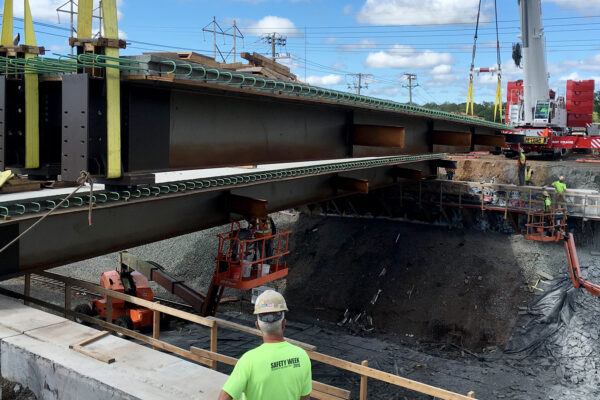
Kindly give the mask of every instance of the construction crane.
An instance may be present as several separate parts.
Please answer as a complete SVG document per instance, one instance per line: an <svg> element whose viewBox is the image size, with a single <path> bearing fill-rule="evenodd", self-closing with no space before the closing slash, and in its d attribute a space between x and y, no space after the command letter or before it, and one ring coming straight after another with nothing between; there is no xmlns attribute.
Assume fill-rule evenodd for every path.
<svg viewBox="0 0 600 400"><path fill-rule="evenodd" d="M585 149L600 148L600 142L597 128L592 123L594 82L590 81L568 81L566 99L549 88L544 31L542 21L542 13L541 0L518 0L521 34L521 43L513 44L513 59L516 65L523 68L523 80L514 82L508 82L507 91L507 108L506 121L515 128L511 131L505 131L507 144L508 155L513 155L521 148L526 152L534 151L555 157L566 154L569 149Z"/></svg>
<svg viewBox="0 0 600 400"><path fill-rule="evenodd" d="M548 212L533 212L528 214L527 231L524 239L542 242L556 242L563 241L568 266L572 284L576 288L582 288L589 292L596 297L600 296L600 285L595 284L588 281L582 275L574 239L574 234L566 232L566 211L563 209L558 209Z"/></svg>

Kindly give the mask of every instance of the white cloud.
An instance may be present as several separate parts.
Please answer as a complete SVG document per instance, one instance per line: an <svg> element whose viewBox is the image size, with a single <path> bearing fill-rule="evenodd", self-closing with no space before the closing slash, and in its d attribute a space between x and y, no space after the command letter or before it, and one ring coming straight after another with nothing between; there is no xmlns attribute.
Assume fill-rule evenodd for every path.
<svg viewBox="0 0 600 400"><path fill-rule="evenodd" d="M249 27L249 33L256 35L261 35L270 34L274 32L289 37L301 37L302 33L301 32L290 19L274 16L266 16Z"/></svg>
<svg viewBox="0 0 600 400"><path fill-rule="evenodd" d="M409 46L405 45L393 45L387 50L369 54L366 59L365 66L371 68L382 68L419 69L431 68L441 64L452 64L454 61L450 53L438 53L430 50L420 51Z"/></svg>
<svg viewBox="0 0 600 400"><path fill-rule="evenodd" d="M569 10L575 10L583 15L592 15L600 10L600 0L584 0L586 1L578 0L545 0L543 1L553 3L564 9Z"/></svg>
<svg viewBox="0 0 600 400"><path fill-rule="evenodd" d="M412 25L443 24L471 23L476 20L477 12L477 7L480 0L422 0L418 1L412 0L367 0L357 15L358 22L376 25Z"/></svg>
<svg viewBox="0 0 600 400"><path fill-rule="evenodd" d="M343 10L342 10L344 15L351 15L353 10L353 6L350 4L343 6Z"/></svg>
<svg viewBox="0 0 600 400"><path fill-rule="evenodd" d="M431 70L432 74L446 74L450 72L452 67L450 66L452 65L445 64L441 64L436 66Z"/></svg>
<svg viewBox="0 0 600 400"><path fill-rule="evenodd" d="M337 48L342 51L363 50L369 49L373 49L377 48L375 43L372 39L366 38L362 39L358 42L354 43L343 44L339 46Z"/></svg>
<svg viewBox="0 0 600 400"><path fill-rule="evenodd" d="M306 78L308 84L312 85L321 86L325 86L338 85L344 83L344 77L340 75L332 74L322 76L317 76L313 75Z"/></svg>
<svg viewBox="0 0 600 400"><path fill-rule="evenodd" d="M48 21L54 23L58 22L57 8L63 5L67 1L63 0L29 0L32 16L34 20L43 21ZM14 14L16 17L23 18L24 14L24 2L21 0L16 0L14 3ZM124 0L117 0L118 14L118 18L121 19L123 15L121 9L124 4ZM69 15L61 12L61 22L64 23L69 21ZM98 0L94 0L94 8L98 7ZM74 11L77 11L76 6Z"/></svg>
<svg viewBox="0 0 600 400"><path fill-rule="evenodd" d="M332 64L332 68L339 70L346 70L348 68L347 65L341 62L337 62Z"/></svg>

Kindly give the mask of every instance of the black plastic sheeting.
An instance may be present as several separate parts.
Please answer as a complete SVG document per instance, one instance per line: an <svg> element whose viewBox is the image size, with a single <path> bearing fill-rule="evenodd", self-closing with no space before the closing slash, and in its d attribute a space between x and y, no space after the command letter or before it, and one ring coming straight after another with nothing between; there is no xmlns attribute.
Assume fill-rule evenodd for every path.
<svg viewBox="0 0 600 400"><path fill-rule="evenodd" d="M553 281L546 281L537 285L545 291L539 293L528 309L528 314L521 317L517 323L517 326L504 350L505 354L523 358L533 354L541 352L541 347L552 335L568 334L568 329L560 329L568 325L575 311L575 299L581 289L574 288L569 278L560 278Z"/></svg>

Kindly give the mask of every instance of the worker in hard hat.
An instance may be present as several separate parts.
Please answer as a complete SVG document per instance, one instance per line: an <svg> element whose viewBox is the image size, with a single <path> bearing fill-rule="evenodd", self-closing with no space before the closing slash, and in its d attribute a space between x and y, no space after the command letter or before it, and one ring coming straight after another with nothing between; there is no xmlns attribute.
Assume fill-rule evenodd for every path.
<svg viewBox="0 0 600 400"><path fill-rule="evenodd" d="M268 399L279 400L309 400L312 389L312 382L311 363L306 351L299 347L291 344L284 339L283 333L285 326L285 313L288 309L285 300L281 294L272 290L267 290L256 299L254 313L257 317L256 326L262 333L264 343L258 347L247 352L240 358L220 394L218 400L239 400L244 393L246 400L264 400Z"/></svg>
<svg viewBox="0 0 600 400"><path fill-rule="evenodd" d="M522 148L519 147L518 169L518 174L519 186L523 186L525 183L526 160L526 158Z"/></svg>
<svg viewBox="0 0 600 400"><path fill-rule="evenodd" d="M258 241L257 244L259 248L257 249L261 254L261 258L267 258L273 256L272 245L272 238L268 237L270 237L276 234L276 229L275 224L271 216L264 218L257 218L256 224L255 237L258 239L268 238L270 239L266 239L263 241ZM268 259L266 263L270 263Z"/></svg>
<svg viewBox="0 0 600 400"><path fill-rule="evenodd" d="M532 177L534 174L534 172L532 168L528 165L527 167L526 165L525 176L525 184L531 186L529 185L533 185Z"/></svg>
<svg viewBox="0 0 600 400"><path fill-rule="evenodd" d="M456 169L452 167L447 167L446 169L445 167L446 175L448 180L453 180L453 177L456 171Z"/></svg>
<svg viewBox="0 0 600 400"><path fill-rule="evenodd" d="M551 201L549 193L545 190L542 192L543 200L543 211L546 212L546 213L551 211Z"/></svg>
<svg viewBox="0 0 600 400"><path fill-rule="evenodd" d="M552 183L552 185L555 189L555 202L557 207L560 208L565 208L566 206L566 200L565 196L566 184L564 183L565 179L564 176L560 176L558 180Z"/></svg>

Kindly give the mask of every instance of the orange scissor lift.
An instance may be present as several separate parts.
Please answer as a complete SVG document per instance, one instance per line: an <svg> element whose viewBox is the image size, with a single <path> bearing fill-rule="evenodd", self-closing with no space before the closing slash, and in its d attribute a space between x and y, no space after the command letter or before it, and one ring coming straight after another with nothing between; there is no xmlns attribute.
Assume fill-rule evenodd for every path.
<svg viewBox="0 0 600 400"><path fill-rule="evenodd" d="M527 228L526 239L544 242L557 242L562 239L563 241L572 283L575 288L583 288L595 296L600 296L600 285L595 284L585 280L582 275L578 258L573 234L566 232L566 209L557 209L549 212L533 212L528 215Z"/></svg>
<svg viewBox="0 0 600 400"><path fill-rule="evenodd" d="M283 258L291 252L288 250L290 230L280 229L275 233L259 237L254 229L242 229L240 222L233 221L229 231L218 235L218 253L216 259L216 269L204 303L202 315L214 315L222 296L225 287L247 290L284 277L288 275L288 268L286 262Z"/></svg>

